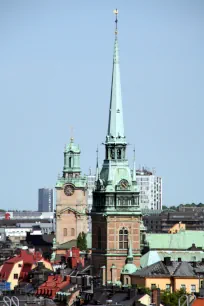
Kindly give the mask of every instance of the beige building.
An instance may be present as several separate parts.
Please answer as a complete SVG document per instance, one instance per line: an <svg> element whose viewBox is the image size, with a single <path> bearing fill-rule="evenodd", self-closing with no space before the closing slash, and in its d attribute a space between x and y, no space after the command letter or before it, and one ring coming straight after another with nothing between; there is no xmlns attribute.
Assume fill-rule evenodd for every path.
<svg viewBox="0 0 204 306"><path fill-rule="evenodd" d="M70 143L65 147L64 156L64 164L63 173L62 177L58 177L58 180L56 186L56 238L57 244L61 244L72 240L76 240L79 234L83 232L87 233L88 226L87 207L87 184L86 177L81 177L80 160L80 151L79 147L74 144L73 138L71 138Z"/></svg>

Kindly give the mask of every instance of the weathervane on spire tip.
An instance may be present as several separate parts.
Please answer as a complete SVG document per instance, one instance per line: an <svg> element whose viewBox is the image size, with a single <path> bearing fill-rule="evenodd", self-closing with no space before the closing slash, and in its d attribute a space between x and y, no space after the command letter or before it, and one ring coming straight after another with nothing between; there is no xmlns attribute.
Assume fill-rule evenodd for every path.
<svg viewBox="0 0 204 306"><path fill-rule="evenodd" d="M73 135L73 132L74 130L72 126L70 128L70 132L71 136L70 139L72 143L74 139Z"/></svg>
<svg viewBox="0 0 204 306"><path fill-rule="evenodd" d="M118 27L117 29L118 20L117 16L118 14L118 10L116 9L112 12L114 13L116 17L115 21L116 25L115 30L115 35L119 34L118 33Z"/></svg>

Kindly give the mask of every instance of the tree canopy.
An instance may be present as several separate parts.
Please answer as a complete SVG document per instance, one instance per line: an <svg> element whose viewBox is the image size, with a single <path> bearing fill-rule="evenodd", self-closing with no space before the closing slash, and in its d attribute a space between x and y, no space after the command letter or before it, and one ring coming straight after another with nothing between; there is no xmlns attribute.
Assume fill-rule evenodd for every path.
<svg viewBox="0 0 204 306"><path fill-rule="evenodd" d="M80 250L81 251L86 251L87 249L87 245L86 234L83 232L79 234L77 238L77 246Z"/></svg>
<svg viewBox="0 0 204 306"><path fill-rule="evenodd" d="M181 204L177 206L170 206L168 207L164 205L162 207L163 210L171 209L173 210L177 210L181 207L204 207L204 203L197 203L199 204L191 203L187 203L185 204Z"/></svg>

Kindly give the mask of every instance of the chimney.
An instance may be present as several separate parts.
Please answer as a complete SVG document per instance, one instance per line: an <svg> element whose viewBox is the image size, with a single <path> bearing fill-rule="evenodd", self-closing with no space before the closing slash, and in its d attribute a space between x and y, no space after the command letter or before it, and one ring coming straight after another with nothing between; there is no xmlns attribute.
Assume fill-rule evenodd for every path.
<svg viewBox="0 0 204 306"><path fill-rule="evenodd" d="M171 257L164 257L164 264L167 266L171 266L172 262L171 261Z"/></svg>
<svg viewBox="0 0 204 306"><path fill-rule="evenodd" d="M156 288L152 290L152 303L156 306L160 306L161 299L160 296L160 289L158 288Z"/></svg>
<svg viewBox="0 0 204 306"><path fill-rule="evenodd" d="M192 264L193 268L196 268L196 263L195 260Z"/></svg>

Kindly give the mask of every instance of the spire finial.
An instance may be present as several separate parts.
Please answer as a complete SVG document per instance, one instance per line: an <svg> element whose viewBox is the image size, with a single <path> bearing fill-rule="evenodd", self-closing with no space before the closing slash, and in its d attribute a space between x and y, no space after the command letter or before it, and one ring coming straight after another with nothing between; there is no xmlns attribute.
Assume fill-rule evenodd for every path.
<svg viewBox="0 0 204 306"><path fill-rule="evenodd" d="M97 153L96 160L96 182L99 178L99 171L98 158L98 147L97 145L96 155Z"/></svg>
<svg viewBox="0 0 204 306"><path fill-rule="evenodd" d="M116 23L115 28L115 35L117 35L118 34L118 30L117 26L118 22L118 17L117 19L118 12L117 8L113 11L114 13L116 18L115 19L115 25Z"/></svg>
<svg viewBox="0 0 204 306"><path fill-rule="evenodd" d="M73 132L74 130L72 126L70 128L70 133L71 137L70 140L72 143L74 139L73 135Z"/></svg>

